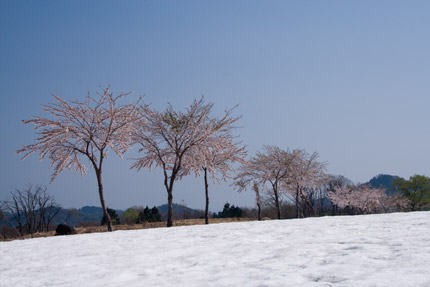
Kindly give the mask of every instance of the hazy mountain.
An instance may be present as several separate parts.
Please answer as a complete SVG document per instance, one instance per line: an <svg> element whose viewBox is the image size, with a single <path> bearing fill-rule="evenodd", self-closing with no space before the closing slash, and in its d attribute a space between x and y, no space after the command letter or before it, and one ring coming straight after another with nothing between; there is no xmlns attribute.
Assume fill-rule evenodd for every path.
<svg viewBox="0 0 430 287"><path fill-rule="evenodd" d="M54 220L53 224L65 223L72 226L76 226L80 223L87 222L95 222L100 223L103 216L103 212L101 207L91 206L85 206L79 209L70 208L70 209L62 209ZM173 213L175 219L192 218L199 218L204 214L203 211L190 208L183 205L177 204L173 204ZM163 219L167 218L167 204L165 204L157 207ZM122 210L115 210L120 217L124 211Z"/></svg>
<svg viewBox="0 0 430 287"><path fill-rule="evenodd" d="M397 192L394 188L393 190L392 184L395 179L400 178L399 176L396 176L384 174L379 174L371 179L370 181L365 184L369 184L372 188L378 188L382 187L386 189L387 194L392 194Z"/></svg>
<svg viewBox="0 0 430 287"><path fill-rule="evenodd" d="M173 203L173 215L175 219L179 219L198 218L204 216L204 211L190 208L184 205L178 204ZM159 211L163 219L167 219L168 208L168 204L163 204L165 205L158 206Z"/></svg>

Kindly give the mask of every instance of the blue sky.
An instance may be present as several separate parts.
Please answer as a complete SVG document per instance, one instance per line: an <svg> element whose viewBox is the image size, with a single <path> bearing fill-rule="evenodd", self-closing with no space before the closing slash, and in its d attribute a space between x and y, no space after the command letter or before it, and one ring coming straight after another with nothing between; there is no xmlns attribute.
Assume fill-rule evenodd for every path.
<svg viewBox="0 0 430 287"><path fill-rule="evenodd" d="M310 152L319 151L321 160L329 162L328 173L344 175L356 182L364 182L381 172L406 177L416 174L430 175L429 77L430 73L429 1L98 1L16 1L2 0L0 4L0 124L1 132L0 199L6 199L11 190L30 184L47 185L49 192L65 207L80 207L84 205L99 205L96 179L92 171L84 178L65 170L52 184L48 184L51 172L48 162L39 163L35 155L22 162L14 152L23 145L34 141L35 135L32 127L22 125L20 120L43 114L40 105L49 103L52 93L68 100L78 100L109 85L114 92L133 91L130 102L145 94L145 101L162 110L168 102L181 109L202 95L214 104L217 113L238 104L237 115L243 115L238 133L248 148L251 156L266 143L284 148L302 148ZM129 171L130 161L116 159L113 154L105 163L104 180L108 206L123 209L133 205L157 205L165 203L167 199L160 171ZM174 189L174 201L196 208L204 208L203 179L190 177L177 183ZM219 210L227 200L234 204L252 206L255 202L251 191L240 195L226 184L210 186L211 210ZM126 157L137 156L132 150Z"/></svg>

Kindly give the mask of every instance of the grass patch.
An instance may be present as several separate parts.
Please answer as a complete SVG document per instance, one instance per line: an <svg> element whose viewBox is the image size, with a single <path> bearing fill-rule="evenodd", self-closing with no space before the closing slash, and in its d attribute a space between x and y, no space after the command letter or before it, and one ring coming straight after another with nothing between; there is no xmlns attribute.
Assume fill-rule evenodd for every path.
<svg viewBox="0 0 430 287"><path fill-rule="evenodd" d="M137 230L142 229L155 228L166 227L167 223L165 220L161 222L146 222L142 224L134 224L130 225L124 224L116 225L112 225L113 231L122 230ZM76 234L96 233L103 232L107 232L107 226L86 226L84 227L75 227ZM206 224L204 219L181 219L173 221L173 226L181 226L202 225ZM209 224L223 223L234 222L240 222L255 221L255 219L249 218L212 218L209 220ZM55 229L47 232L40 232L33 234L33 238L40 238L46 237L55 236ZM0 241L9 241L20 239L28 239L32 238L30 235L27 235L22 238L11 238L3 240L0 237Z"/></svg>

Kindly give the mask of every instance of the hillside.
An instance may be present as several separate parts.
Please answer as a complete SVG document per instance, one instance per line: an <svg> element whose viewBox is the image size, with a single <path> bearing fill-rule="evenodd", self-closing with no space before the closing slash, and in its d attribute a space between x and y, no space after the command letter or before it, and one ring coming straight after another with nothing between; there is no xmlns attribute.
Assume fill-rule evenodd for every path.
<svg viewBox="0 0 430 287"><path fill-rule="evenodd" d="M427 239L430 229L430 212L414 212L377 215L328 217L257 222L235 223L125 231L23 240L0 243L0 286L220 286L399 286L430 287L430 246Z"/></svg>
<svg viewBox="0 0 430 287"><path fill-rule="evenodd" d="M62 223L66 223L70 225L75 227L80 223L91 222L95 222L100 223L103 216L103 212L101 207L91 206L85 206L79 209L62 209L52 223L56 225ZM173 204L173 207L175 219L192 218L199 218L203 213L203 211L198 210L186 207L186 206L178 204ZM167 217L167 204L165 204L157 207L163 219ZM115 210L120 217L124 210Z"/></svg>
<svg viewBox="0 0 430 287"><path fill-rule="evenodd" d="M184 205L174 203L173 206L173 212L174 218L178 219L187 218L200 218L198 217L204 216L204 211L190 208ZM168 209L168 205L167 204L163 204L163 205L157 207L159 210L163 218L167 218Z"/></svg>
<svg viewBox="0 0 430 287"><path fill-rule="evenodd" d="M397 192L393 187L392 185L394 181L395 180L400 177L391 175L384 174L380 174L374 177L368 182L366 184L370 185L373 188L379 188L381 187L386 189L386 193L390 195Z"/></svg>

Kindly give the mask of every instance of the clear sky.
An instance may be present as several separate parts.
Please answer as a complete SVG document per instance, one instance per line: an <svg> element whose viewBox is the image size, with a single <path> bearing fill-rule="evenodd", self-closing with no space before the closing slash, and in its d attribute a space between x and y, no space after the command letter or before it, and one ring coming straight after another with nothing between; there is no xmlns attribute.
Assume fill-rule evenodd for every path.
<svg viewBox="0 0 430 287"><path fill-rule="evenodd" d="M23 126L20 120L43 114L40 105L48 103L53 93L67 100L82 100L87 95L109 85L114 92L133 91L130 101L145 93L145 101L160 109L164 108L168 102L181 109L203 94L208 102L215 102L216 113L238 104L237 115L243 115L238 133L248 147L250 156L266 144L319 152L321 160L329 162L328 173L344 175L355 182L363 182L380 173L409 177L414 174L430 174L430 127L429 123L430 91L430 32L430 1L106 1L27 1L1 0L0 5L0 133L0 199L6 199L11 190L30 184L47 186L49 191L63 207L99 206L96 179L92 169L85 178L65 170L52 184L48 184L51 172L48 160L39 164L37 155L21 161L15 153L22 145L34 142L35 134L32 126ZM124 209L133 205L157 205L168 202L160 171L129 171L130 161L117 159L113 153L103 167L107 206ZM174 202L184 203L193 208L204 208L203 179L191 176L177 183L174 189ZM239 195L226 183L210 186L211 210L220 210L226 201L243 206L253 206L254 197L251 191ZM136 157L135 148L125 157Z"/></svg>

